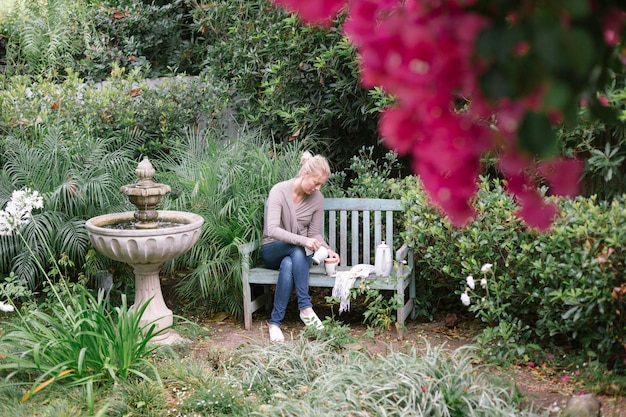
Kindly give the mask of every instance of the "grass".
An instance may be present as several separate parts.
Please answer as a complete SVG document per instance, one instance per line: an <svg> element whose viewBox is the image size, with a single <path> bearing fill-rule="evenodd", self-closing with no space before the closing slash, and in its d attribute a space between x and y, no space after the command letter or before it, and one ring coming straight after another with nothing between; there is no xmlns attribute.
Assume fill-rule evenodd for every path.
<svg viewBox="0 0 626 417"><path fill-rule="evenodd" d="M428 416L539 416L531 410L523 410L522 400L510 382L493 379L476 364L471 349L460 349L452 352L425 344L419 351L393 352L387 355L371 355L362 351L339 349L329 341L310 340L303 334L294 340L280 344L270 344L265 341L250 342L233 351L209 350L199 357L190 344L159 347L150 358L162 377L162 385L150 380L130 377L97 392L91 413L84 402L84 391L77 387L55 385L25 401L19 402L26 388L8 384L0 384L0 415L23 416L147 416L329 416L340 415L363 416L379 415L394 416L415 415L417 409Z"/></svg>

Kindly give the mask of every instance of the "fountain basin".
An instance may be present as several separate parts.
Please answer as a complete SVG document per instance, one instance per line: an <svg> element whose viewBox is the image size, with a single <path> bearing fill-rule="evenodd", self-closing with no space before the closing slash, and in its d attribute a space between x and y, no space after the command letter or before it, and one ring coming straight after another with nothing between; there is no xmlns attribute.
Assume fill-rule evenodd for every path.
<svg viewBox="0 0 626 417"><path fill-rule="evenodd" d="M190 249L199 239L204 219L199 215L193 213L174 211L159 211L159 220L181 224L172 227L149 229L114 229L106 227L117 223L135 221L134 212L111 213L95 217L87 220L86 226L91 243L99 252L108 257L132 265L161 263L181 255Z"/></svg>

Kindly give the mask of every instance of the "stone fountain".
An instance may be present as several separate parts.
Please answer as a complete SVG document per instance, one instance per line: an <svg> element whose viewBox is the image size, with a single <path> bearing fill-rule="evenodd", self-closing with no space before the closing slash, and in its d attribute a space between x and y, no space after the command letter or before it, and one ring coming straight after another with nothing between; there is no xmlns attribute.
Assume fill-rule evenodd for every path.
<svg viewBox="0 0 626 417"><path fill-rule="evenodd" d="M159 329L169 328L173 323L173 313L166 305L162 294L159 273L163 263L188 251L199 240L203 218L196 214L177 211L156 210L164 195L172 190L168 185L152 182L155 171L148 158L144 158L135 171L138 178L136 183L123 186L120 189L138 209L134 212L124 212L101 215L87 220L86 226L91 243L101 253L108 257L128 264L133 268L135 276L135 307L150 301L141 318L141 325L156 324ZM163 344L169 344L182 340L175 332L169 330L154 337L153 341Z"/></svg>

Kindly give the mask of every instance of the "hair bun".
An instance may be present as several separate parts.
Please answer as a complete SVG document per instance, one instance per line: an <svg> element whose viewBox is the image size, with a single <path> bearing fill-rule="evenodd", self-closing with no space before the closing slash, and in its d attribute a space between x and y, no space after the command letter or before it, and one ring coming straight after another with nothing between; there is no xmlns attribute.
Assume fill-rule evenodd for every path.
<svg viewBox="0 0 626 417"><path fill-rule="evenodd" d="M309 151L304 151L301 157L300 161L301 165L303 165L309 160L314 157L313 156Z"/></svg>

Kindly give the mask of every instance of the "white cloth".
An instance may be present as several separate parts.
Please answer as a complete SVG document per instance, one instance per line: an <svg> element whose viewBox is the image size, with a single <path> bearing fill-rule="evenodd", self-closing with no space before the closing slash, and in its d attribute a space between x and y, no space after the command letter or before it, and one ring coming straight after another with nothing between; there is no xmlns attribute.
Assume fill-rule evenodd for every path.
<svg viewBox="0 0 626 417"><path fill-rule="evenodd" d="M339 315L340 314L345 311L350 311L350 306L349 294L351 287L352 289L357 278L367 278L374 270L374 266L367 264L359 264L352 267L349 271L339 272L336 277L334 286L332 292L332 296L340 299Z"/></svg>

